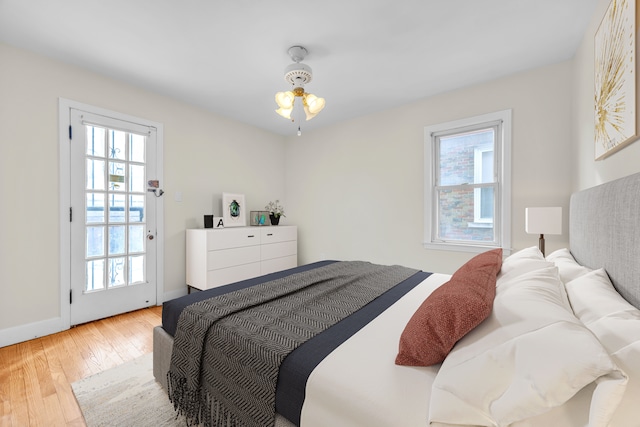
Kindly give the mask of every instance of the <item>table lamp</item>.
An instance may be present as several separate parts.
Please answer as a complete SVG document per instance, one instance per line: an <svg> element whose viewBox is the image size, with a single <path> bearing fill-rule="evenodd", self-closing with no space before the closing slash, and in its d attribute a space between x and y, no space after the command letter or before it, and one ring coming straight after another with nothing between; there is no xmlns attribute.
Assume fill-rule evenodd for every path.
<svg viewBox="0 0 640 427"><path fill-rule="evenodd" d="M548 234L557 235L562 234L562 207L529 207L531 208L526 208L525 213L526 232L530 234L539 234L539 248L543 255L545 255L545 245L544 234Z"/></svg>

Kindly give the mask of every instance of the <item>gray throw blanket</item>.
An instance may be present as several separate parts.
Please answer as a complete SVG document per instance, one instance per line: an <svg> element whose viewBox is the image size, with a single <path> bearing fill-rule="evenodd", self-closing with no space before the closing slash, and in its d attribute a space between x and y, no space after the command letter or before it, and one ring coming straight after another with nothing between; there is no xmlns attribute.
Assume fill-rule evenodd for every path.
<svg viewBox="0 0 640 427"><path fill-rule="evenodd" d="M168 376L169 397L177 411L186 415L189 421L207 426L231 426L262 427L275 425L275 392L280 364L289 353L304 342L353 313L386 291L414 274L418 271L400 266L382 266L364 262L355 261L335 263L208 299L191 305L184 309L179 319Z"/></svg>

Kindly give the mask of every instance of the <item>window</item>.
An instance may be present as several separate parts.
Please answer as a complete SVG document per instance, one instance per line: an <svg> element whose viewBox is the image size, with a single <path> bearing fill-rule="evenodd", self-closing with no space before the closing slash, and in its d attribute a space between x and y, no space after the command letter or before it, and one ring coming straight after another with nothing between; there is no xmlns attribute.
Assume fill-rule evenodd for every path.
<svg viewBox="0 0 640 427"><path fill-rule="evenodd" d="M508 251L510 247L510 157L511 133L511 109L476 117L425 127L425 233L424 244L425 248L456 250L480 252L488 248L501 247Z"/></svg>

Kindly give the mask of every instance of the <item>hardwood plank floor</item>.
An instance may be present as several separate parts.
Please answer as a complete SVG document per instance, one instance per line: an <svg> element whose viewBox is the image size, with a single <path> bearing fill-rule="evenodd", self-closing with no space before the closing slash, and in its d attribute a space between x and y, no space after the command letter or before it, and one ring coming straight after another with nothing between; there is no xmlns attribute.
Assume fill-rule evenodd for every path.
<svg viewBox="0 0 640 427"><path fill-rule="evenodd" d="M72 391L70 383L121 364L152 351L152 328L160 324L162 307L152 307L77 326L66 331L6 347L0 348L0 427L49 426L86 426Z"/></svg>

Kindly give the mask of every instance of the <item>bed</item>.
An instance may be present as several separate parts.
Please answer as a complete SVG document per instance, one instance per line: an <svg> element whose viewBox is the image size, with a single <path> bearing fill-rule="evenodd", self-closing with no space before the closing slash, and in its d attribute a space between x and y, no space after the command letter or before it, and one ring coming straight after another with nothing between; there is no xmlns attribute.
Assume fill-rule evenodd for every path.
<svg viewBox="0 0 640 427"><path fill-rule="evenodd" d="M395 284L343 317L292 350L281 363L275 375L275 395L263 396L262 389L251 392L267 401L274 418L267 423L241 419L233 421L238 425L315 426L444 426L448 425L579 426L640 426L636 402L640 402L640 220L640 173L573 194L570 203L570 249L561 249L543 257L536 247L523 249L504 259L497 250L480 254L451 275L394 269ZM187 296L164 303L163 325L154 329L154 376L163 386L172 390L174 402L179 401L174 392L182 383L175 381L176 364L184 363L192 369L202 369L204 357L192 357L193 336L210 334L197 332L202 321L195 314L206 305L199 298L223 299L271 286L266 284L290 282L343 267L343 262L324 261ZM213 398L199 412L214 425L232 425L233 416L221 410L219 401ZM258 333L256 348L270 347ZM206 344L204 354L227 343ZM254 402L246 402L245 412L254 413ZM356 269L380 267L357 262ZM182 318L193 317L190 327ZM249 379L256 373L248 372L242 375ZM253 304L237 300L234 304Z"/></svg>

